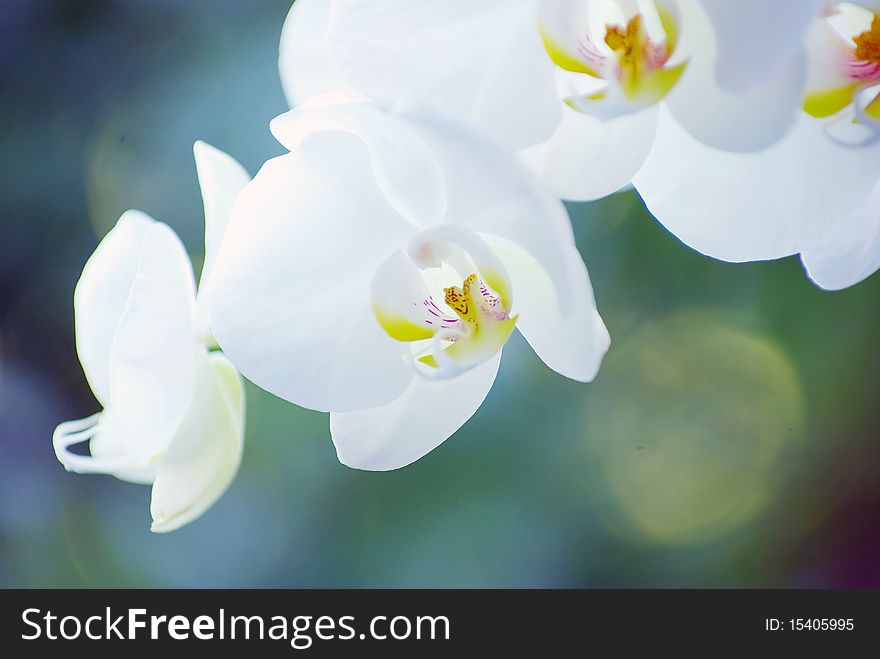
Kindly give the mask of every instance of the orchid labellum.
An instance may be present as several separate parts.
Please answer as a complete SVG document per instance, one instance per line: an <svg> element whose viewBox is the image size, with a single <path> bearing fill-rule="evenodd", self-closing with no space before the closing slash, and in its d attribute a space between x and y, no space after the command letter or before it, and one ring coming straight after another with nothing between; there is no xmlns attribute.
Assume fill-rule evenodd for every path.
<svg viewBox="0 0 880 659"><path fill-rule="evenodd" d="M331 413L330 427L340 460L351 467L373 470L397 469L419 459L449 437L476 412L493 384L505 343L518 329L546 364L570 379L592 381L610 341L595 305L591 285L562 204L501 148L458 125L417 112L398 111L358 98L335 95L320 97L272 121L272 133L291 152L267 162L239 196L215 270L214 333L221 347L247 378L280 397L306 407Z"/></svg>
<svg viewBox="0 0 880 659"><path fill-rule="evenodd" d="M243 446L244 392L238 372L222 354L213 351L208 310L214 260L226 226L232 201L249 177L231 157L203 143L196 143L194 152L205 205L206 227L206 256L198 294L189 257L173 230L136 210L126 212L98 246L86 264L75 291L74 302L77 351L87 379L103 411L88 418L59 424L53 438L56 455L69 472L109 474L129 482L152 484L152 532L172 531L199 517L225 492L238 470ZM72 450L75 445L88 441L88 454Z"/></svg>

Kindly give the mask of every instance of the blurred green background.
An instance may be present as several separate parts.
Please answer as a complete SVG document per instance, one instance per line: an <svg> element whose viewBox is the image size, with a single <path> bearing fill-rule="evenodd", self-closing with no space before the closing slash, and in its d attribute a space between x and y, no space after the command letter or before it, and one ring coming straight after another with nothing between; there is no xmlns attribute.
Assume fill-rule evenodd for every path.
<svg viewBox="0 0 880 659"><path fill-rule="evenodd" d="M240 475L223 499L200 520L169 536L149 534L149 489L105 477L68 475L54 459L50 437L56 423L98 410L77 362L72 329L72 292L84 261L125 208L139 207L177 230L200 265L203 214L191 153L192 141L201 138L233 154L254 173L263 160L282 151L266 130L270 118L286 109L276 69L277 44L288 0L139 0L119 1L4 0L0 5L0 160L0 586L85 586L313 586L785 587L880 586L880 455L877 394L880 275L843 293L822 293L807 282L797 260L736 266L713 261L688 250L649 217L634 192L571 208L574 226L614 343L597 381L589 386L570 382L543 367L520 338L509 345L497 384L472 422L439 449L405 470L384 474L360 473L337 464L324 415L300 409L249 386L247 443Z"/></svg>

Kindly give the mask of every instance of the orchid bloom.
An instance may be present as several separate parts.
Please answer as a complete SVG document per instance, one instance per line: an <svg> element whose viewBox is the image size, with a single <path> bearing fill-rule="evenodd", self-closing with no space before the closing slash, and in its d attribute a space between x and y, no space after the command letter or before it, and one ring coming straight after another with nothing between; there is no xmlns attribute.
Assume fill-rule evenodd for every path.
<svg viewBox="0 0 880 659"><path fill-rule="evenodd" d="M803 110L817 118L831 117L851 107L856 118L869 122L880 122L880 1L872 4L833 3L814 24L808 38L810 61L810 78Z"/></svg>
<svg viewBox="0 0 880 659"><path fill-rule="evenodd" d="M206 229L206 255L198 294L189 258L180 240L169 227L138 211L126 211L98 246L85 265L74 295L76 346L88 383L104 410L88 418L60 424L52 437L56 455L69 472L109 474L129 482L152 484L151 515L153 532L169 532L189 523L206 511L225 492L239 469L243 445L244 391L237 371L222 354L208 350L212 345L208 309L214 263L236 194L250 178L235 160L204 143L196 142L194 152L205 207ZM73 451L72 446L88 441L89 455Z"/></svg>
<svg viewBox="0 0 880 659"><path fill-rule="evenodd" d="M512 148L564 198L583 201L608 195L628 183L651 151L661 109L666 107L693 136L710 146L735 151L762 149L780 139L793 123L805 92L807 62L795 57L764 65L755 59L753 40L768 40L757 48L758 53L795 50L787 38L788 26L808 25L819 0L802 0L774 13L768 29L764 6L746 15L745 20L724 21L732 6L765 4L724 0L371 0L296 0L287 19L281 40L280 69L288 99L293 106L328 91L355 91L390 102L415 103L468 122Z"/></svg>
<svg viewBox="0 0 880 659"><path fill-rule="evenodd" d="M215 268L215 295L211 308L214 332L220 346L248 379L286 400L311 409L330 412L330 429L341 463L368 470L393 470L419 459L448 438L475 413L493 385L505 342L517 328L548 367L578 381L591 381L609 344L609 336L597 311L587 270L577 250L563 205L506 151L455 123L346 96L323 96L273 120L270 130L291 153L269 160L240 194Z"/></svg>
<svg viewBox="0 0 880 659"><path fill-rule="evenodd" d="M633 182L652 214L686 244L712 257L735 262L774 259L799 253L810 278L824 289L841 289L854 285L880 268L880 100L880 1L862 0L858 3L818 3L806 24L798 23L789 40L799 42L799 47L776 51L765 60L802 59L809 63L802 113L789 133L777 143L757 153L733 154L714 149L693 138L671 113L663 110L653 151ZM786 3L793 8L801 2Z"/></svg>

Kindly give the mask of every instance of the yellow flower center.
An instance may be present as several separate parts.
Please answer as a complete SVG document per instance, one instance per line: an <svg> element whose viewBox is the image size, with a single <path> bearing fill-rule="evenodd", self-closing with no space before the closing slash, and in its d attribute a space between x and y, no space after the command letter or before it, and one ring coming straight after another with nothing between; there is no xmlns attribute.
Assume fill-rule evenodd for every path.
<svg viewBox="0 0 880 659"><path fill-rule="evenodd" d="M648 42L647 37L641 21L641 15L637 14L629 20L625 28L615 25L607 26L604 40L606 44L618 57L618 61L622 70L629 70L634 76L637 72L643 59L643 51Z"/></svg>
<svg viewBox="0 0 880 659"><path fill-rule="evenodd" d="M506 342L516 323L516 318L509 318L509 311L502 302L499 296L494 295L480 279L477 274L470 274L463 282L461 287L453 286L444 289L444 303L459 317L460 323L456 331L454 324L445 326L451 331L444 332L443 337L453 343L444 352L446 357L458 363L476 362L487 358L494 353ZM420 362L434 368L438 367L437 354L433 353L418 358Z"/></svg>
<svg viewBox="0 0 880 659"><path fill-rule="evenodd" d="M476 274L471 274L464 281L461 287L453 286L444 289L444 301L456 314L467 327L472 330L477 330L483 320L495 319L499 320L506 317L506 311L500 308L498 298L490 295Z"/></svg>

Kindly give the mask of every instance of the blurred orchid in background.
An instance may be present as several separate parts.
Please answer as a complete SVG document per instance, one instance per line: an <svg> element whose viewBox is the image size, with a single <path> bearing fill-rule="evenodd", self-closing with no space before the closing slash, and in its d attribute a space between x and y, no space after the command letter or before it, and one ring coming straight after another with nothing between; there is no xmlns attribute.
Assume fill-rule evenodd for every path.
<svg viewBox="0 0 880 659"><path fill-rule="evenodd" d="M804 108L791 131L780 142L755 153L733 154L712 148L692 137L670 112L661 112L660 127L653 151L633 182L652 214L686 244L709 256L735 262L774 259L799 253L810 278L824 289L842 289L857 283L880 268L880 122L876 117L880 78L880 3L863 1L858 5L847 3L819 3L808 23L796 22L797 29L778 31L793 43L767 54L763 67L790 66L784 62L808 63L808 80L802 102ZM740 13L740 3L715 3L727 23ZM809 8L809 2L771 3L792 10ZM753 3L758 11L765 3Z"/></svg>
<svg viewBox="0 0 880 659"><path fill-rule="evenodd" d="M420 458L449 437L476 412L495 380L503 346L517 327L544 362L562 375L581 381L593 380L610 340L595 305L591 285L562 204L507 152L460 125L415 112L403 113L348 95L328 95L313 100L271 122L272 133L291 153L268 161L240 194L215 269L214 332L224 351L246 377L272 393L304 407L331 412L330 430L341 462L353 467L372 470L398 469Z"/></svg>
<svg viewBox="0 0 880 659"><path fill-rule="evenodd" d="M226 154L197 141L194 153L205 206L206 258L197 295L191 264L182 243L170 228L138 211L127 211L99 245L85 266L74 295L76 346L85 375L103 411L88 418L60 424L52 437L57 457L69 472L109 474L126 481L153 485L151 508L153 532L168 532L185 525L204 513L226 490L237 473L241 459L244 427L244 389L234 366L218 352L212 352L207 309L214 260L236 193L250 179L241 166ZM73 445L89 442L89 456L71 450Z"/></svg>
<svg viewBox="0 0 880 659"><path fill-rule="evenodd" d="M702 2L693 0L494 0L477 4L463 0L418 3L407 0L379 0L375 2L298 0L288 17L281 43L281 70L289 100L294 105L334 86L358 91L384 100L425 104L439 112L470 121L506 145L519 150L526 163L551 183L563 198L589 201L614 192L629 182L651 150L661 106L666 106L688 131L711 146L738 151L759 149L779 139L790 128L803 96L806 67L801 63L758 71L743 41L712 30ZM718 62L749 87L731 91L714 72ZM764 21L759 12L751 15L754 24ZM796 6L795 15L810 11Z"/></svg>
<svg viewBox="0 0 880 659"><path fill-rule="evenodd" d="M330 89L352 89L389 101L424 104L439 112L468 121L513 149L566 200L589 200L609 194L632 180L653 215L686 244L710 256L736 262L778 258L801 253L811 278L825 289L847 288L872 273L880 263L880 232L877 98L880 80L880 7L875 0L851 3L804 0L728 2L721 0L521 0L485 3L333 0L299 0L291 10L281 37L280 69L290 103L296 104Z"/></svg>

